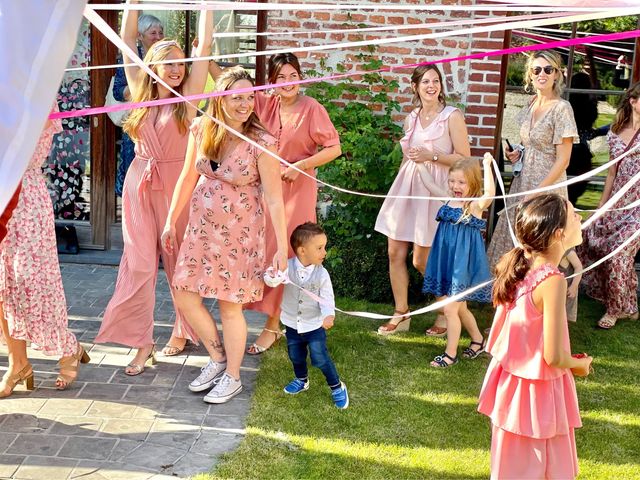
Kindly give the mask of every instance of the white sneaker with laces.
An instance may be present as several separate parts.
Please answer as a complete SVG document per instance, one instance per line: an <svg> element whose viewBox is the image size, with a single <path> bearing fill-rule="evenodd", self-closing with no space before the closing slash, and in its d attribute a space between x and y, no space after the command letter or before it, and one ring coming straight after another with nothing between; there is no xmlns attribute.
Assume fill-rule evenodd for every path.
<svg viewBox="0 0 640 480"><path fill-rule="evenodd" d="M201 372L199 376L189 384L189 389L193 392L199 392L210 389L220 378L226 369L226 362L220 363L210 360L205 366L201 368Z"/></svg>
<svg viewBox="0 0 640 480"><path fill-rule="evenodd" d="M219 404L227 402L242 391L242 385L240 379L237 380L227 373L225 372L218 383L214 387L204 398L203 400L208 403Z"/></svg>

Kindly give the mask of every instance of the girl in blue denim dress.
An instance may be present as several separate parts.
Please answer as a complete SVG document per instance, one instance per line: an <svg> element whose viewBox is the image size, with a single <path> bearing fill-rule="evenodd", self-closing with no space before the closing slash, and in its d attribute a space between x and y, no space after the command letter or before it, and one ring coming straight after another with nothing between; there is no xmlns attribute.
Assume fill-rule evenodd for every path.
<svg viewBox="0 0 640 480"><path fill-rule="evenodd" d="M428 259L424 278L423 293L433 293L440 301L491 280L484 243L481 232L486 226L486 221L481 218L483 211L490 206L495 190L495 186L491 169L492 156L486 153L483 160L484 170L484 188L478 160L469 158L461 159L453 164L449 171L448 192L444 191L434 182L426 167L419 169L420 177L433 196L458 198L462 200L447 201L439 210L436 217L439 223ZM458 362L457 350L463 324L472 340L468 348L463 351L463 357L471 359L475 358L484 351L484 339L477 326L475 318L467 307L466 300L473 300L483 302L491 302L491 286L487 285L471 292L457 301L448 303L444 308L447 325L447 345L444 353L435 357L431 363L433 367L448 367ZM461 199L479 197L473 201Z"/></svg>

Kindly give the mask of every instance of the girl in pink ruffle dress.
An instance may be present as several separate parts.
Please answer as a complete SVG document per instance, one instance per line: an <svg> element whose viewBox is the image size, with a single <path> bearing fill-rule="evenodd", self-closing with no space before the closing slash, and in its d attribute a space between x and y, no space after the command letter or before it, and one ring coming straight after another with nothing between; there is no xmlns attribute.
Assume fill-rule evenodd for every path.
<svg viewBox="0 0 640 480"><path fill-rule="evenodd" d="M592 358L584 354L572 357L565 309L567 282L557 267L565 252L581 242L580 218L568 201L555 194L545 194L525 202L517 215L515 225L517 238L522 246L514 248L498 262L493 294L497 310L486 348L493 358L486 373L479 400L479 412L489 416L492 422L491 479L574 479L579 472L574 432L581 424L574 376L588 376Z"/></svg>

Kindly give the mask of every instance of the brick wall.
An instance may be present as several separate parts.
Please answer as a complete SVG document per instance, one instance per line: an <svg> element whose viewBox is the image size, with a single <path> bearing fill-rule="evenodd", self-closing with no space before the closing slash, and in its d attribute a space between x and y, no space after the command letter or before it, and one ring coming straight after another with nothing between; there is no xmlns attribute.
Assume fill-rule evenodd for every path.
<svg viewBox="0 0 640 480"><path fill-rule="evenodd" d="M267 49L320 45L347 41L370 40L448 31L439 27L364 33L366 34L318 33L322 30L353 28L363 25L369 27L380 26L407 25L482 18L505 14L501 12L445 11L441 10L421 11L419 6L444 4L461 5L481 4L480 0L369 0L365 2L355 0L347 3L416 4L416 11L396 10L361 10L350 14L344 10L328 11L269 11L267 30L271 32L308 30L309 34L305 36L268 36ZM446 79L445 94L455 102L462 104L471 138L472 154L479 156L493 147L500 78L500 57L439 64ZM374 54L383 60L384 64L392 67L420 62L425 60L467 55L472 53L501 49L503 44L503 31L480 34L384 44L379 46ZM366 51L365 47L346 50L342 49L298 54L303 69L318 69L321 57L331 67L341 64L348 69L358 70L360 66L354 55ZM400 122L411 109L410 69L404 69L397 72L385 73L386 78L396 77L401 85L395 97L403 107L403 113L396 118ZM319 3L315 0L299 0L300 3Z"/></svg>

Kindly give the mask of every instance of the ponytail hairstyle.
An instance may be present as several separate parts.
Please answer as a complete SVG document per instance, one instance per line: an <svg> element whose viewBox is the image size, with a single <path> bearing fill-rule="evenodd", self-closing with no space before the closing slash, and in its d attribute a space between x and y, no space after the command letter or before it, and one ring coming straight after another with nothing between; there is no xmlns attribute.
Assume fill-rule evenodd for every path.
<svg viewBox="0 0 640 480"><path fill-rule="evenodd" d="M207 116L203 116L201 121L202 131L202 142L200 148L201 152L209 159L218 159L222 145L225 140L229 135L233 138L233 134L229 134L224 127L215 122ZM241 80L248 80L254 87L254 81L248 72L240 66L225 68L216 81L214 92L222 92L231 90L234 84ZM267 132L260 122L254 110L247 120L243 123L241 133L248 136L255 136L260 132ZM223 123L225 123L225 117L223 109L223 96L211 97L207 113Z"/></svg>
<svg viewBox="0 0 640 480"><path fill-rule="evenodd" d="M616 134L619 134L624 128L628 124L632 121L632 112L633 108L630 102L633 99L640 102L640 82L637 82L629 87L621 99L613 122L611 127L611 131Z"/></svg>
<svg viewBox="0 0 640 480"><path fill-rule="evenodd" d="M515 247L501 258L495 269L495 280L493 288L493 300L494 306L512 303L515 299L516 285L524 279L530 267L530 258L533 253L543 253L551 246L555 232L565 227L568 219L567 206L567 201L556 194L544 194L535 197L523 203L517 213L515 223L515 235L521 246Z"/></svg>
<svg viewBox="0 0 640 480"><path fill-rule="evenodd" d="M480 197L482 194L482 176L480 166L478 160L471 158L463 158L456 161L449 169L449 173L456 171L462 171L468 186L468 192L467 197ZM471 201L465 201L463 204L463 212L458 222L458 223L466 221L471 215Z"/></svg>
<svg viewBox="0 0 640 480"><path fill-rule="evenodd" d="M144 58L144 61L154 73L158 73L157 64L150 65L148 63L165 60L173 50L178 51L184 59L184 53L176 41L172 40L163 40L155 43L147 52ZM157 100L159 97L158 87L156 81L141 68L138 72L138 85L133 96L132 101L136 103ZM141 107L133 110L123 125L123 130L135 141L140 141L140 130L141 126L149 112L149 107ZM188 132L187 108L185 102L179 102L174 104L173 109L173 116L177 123L179 133L183 135ZM180 85L173 89L182 94L183 86L189 75L188 70L185 70L185 74ZM176 62L181 62L181 60L176 60ZM174 96L172 92L170 96Z"/></svg>

